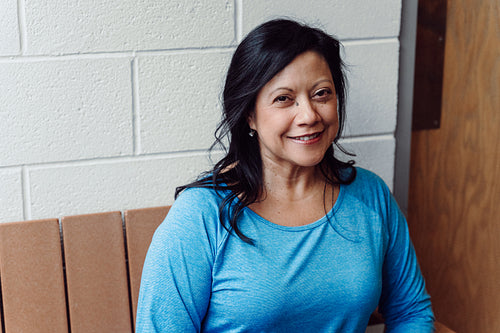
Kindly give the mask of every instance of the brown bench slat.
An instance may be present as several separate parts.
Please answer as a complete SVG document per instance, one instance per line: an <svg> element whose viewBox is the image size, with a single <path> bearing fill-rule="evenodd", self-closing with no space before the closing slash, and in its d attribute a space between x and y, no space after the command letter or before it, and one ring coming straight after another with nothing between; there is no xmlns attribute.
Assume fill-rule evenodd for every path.
<svg viewBox="0 0 500 333"><path fill-rule="evenodd" d="M62 223L66 264L67 294L71 332L132 332L129 297L131 296L134 322L143 263L154 232L165 217L170 207L150 208L125 211L125 224L127 235L127 248L129 255L130 291L129 294L125 251L121 213L117 212L64 217ZM3 322L6 332L68 332L68 318L66 303L59 225L56 219L41 220L0 224L0 277L4 318ZM436 332L455 332L436 321ZM380 318L374 318L371 324L381 322ZM0 316L0 329L3 324Z"/></svg>
<svg viewBox="0 0 500 333"><path fill-rule="evenodd" d="M435 329L436 327L435 333L454 333L456 332L452 330L443 324L439 322L436 321L435 324Z"/></svg>
<svg viewBox="0 0 500 333"><path fill-rule="evenodd" d="M39 220L0 224L0 270L5 328L7 332L68 332L65 292L61 250L59 223L57 219Z"/></svg>
<svg viewBox="0 0 500 333"><path fill-rule="evenodd" d="M163 207L159 207L140 209L128 210L124 212L127 242L129 272L130 276L130 284L134 324L141 279L143 264L154 232L164 219L168 212L170 206Z"/></svg>
<svg viewBox="0 0 500 333"><path fill-rule="evenodd" d="M72 333L101 332L132 332L130 313L127 272L125 261L125 251L122 221L120 212L105 213L63 217L62 224L68 296L69 316Z"/></svg>

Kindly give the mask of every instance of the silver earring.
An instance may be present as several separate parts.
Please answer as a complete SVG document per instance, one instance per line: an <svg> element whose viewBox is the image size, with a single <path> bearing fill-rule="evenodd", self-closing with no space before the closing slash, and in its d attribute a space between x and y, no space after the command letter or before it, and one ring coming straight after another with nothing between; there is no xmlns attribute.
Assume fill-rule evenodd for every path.
<svg viewBox="0 0 500 333"><path fill-rule="evenodd" d="M254 137L256 132L254 129L250 129L249 133L248 133L250 137Z"/></svg>

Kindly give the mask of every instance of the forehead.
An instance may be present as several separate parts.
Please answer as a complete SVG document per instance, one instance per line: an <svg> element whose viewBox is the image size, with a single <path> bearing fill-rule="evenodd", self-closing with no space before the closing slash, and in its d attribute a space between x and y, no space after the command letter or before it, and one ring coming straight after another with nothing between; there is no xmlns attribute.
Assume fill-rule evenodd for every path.
<svg viewBox="0 0 500 333"><path fill-rule="evenodd" d="M290 64L289 64L269 81L265 85L261 90L266 90L275 88L281 85L291 85L312 84L317 80L322 80L327 79L333 82L331 72L328 64L322 55L313 51L307 51L297 56Z"/></svg>

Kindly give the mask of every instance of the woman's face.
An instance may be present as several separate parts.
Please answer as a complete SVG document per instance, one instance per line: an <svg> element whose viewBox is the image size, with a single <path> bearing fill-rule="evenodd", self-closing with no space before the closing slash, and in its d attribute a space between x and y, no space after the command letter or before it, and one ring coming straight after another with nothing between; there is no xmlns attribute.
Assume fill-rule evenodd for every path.
<svg viewBox="0 0 500 333"><path fill-rule="evenodd" d="M332 76L328 65L322 55L312 51L307 51L298 56L262 88L257 96L255 110L248 120L249 126L257 132L261 155L265 166L269 162L285 167L311 167L320 163L326 151L332 143L338 132L337 100Z"/></svg>

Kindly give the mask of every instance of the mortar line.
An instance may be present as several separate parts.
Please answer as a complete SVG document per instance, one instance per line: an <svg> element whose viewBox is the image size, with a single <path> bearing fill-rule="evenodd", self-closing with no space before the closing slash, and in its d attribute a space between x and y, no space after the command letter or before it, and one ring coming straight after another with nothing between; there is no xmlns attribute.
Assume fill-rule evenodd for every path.
<svg viewBox="0 0 500 333"><path fill-rule="evenodd" d="M384 43L391 42L398 42L399 44L399 36L382 36L380 37L371 37L359 38L355 38L349 39L351 38L342 39L340 40L343 45L368 45Z"/></svg>
<svg viewBox="0 0 500 333"><path fill-rule="evenodd" d="M200 156L208 156L209 154L208 149L202 149L198 150L190 150L170 152L149 153L137 155L133 155L110 157L99 157L77 160L58 161L48 162L32 163L26 166L38 170L56 167L83 166L100 164L99 165L116 163L127 162L140 162L152 160L166 159L185 158ZM216 154L223 151L215 150L211 153ZM15 165L9 167L16 167Z"/></svg>
<svg viewBox="0 0 500 333"><path fill-rule="evenodd" d="M21 57L4 56L0 56L0 63L15 63L38 62L60 61L77 60L85 60L106 59L129 58L133 56L133 52L117 52L113 53L93 53L71 54L49 55L24 55Z"/></svg>
<svg viewBox="0 0 500 333"><path fill-rule="evenodd" d="M395 139L393 131L388 133L370 134L361 135L349 136L341 136L340 141L358 142L359 141L374 140Z"/></svg>
<svg viewBox="0 0 500 333"><path fill-rule="evenodd" d="M137 54L142 55L154 56L156 55L160 56L167 55L175 55L198 54L205 54L218 53L231 52L235 50L235 45L231 44L231 45L222 46L218 47L193 48L166 49L150 50L140 50L136 51Z"/></svg>
<svg viewBox="0 0 500 333"><path fill-rule="evenodd" d="M127 50L111 52L77 53L72 53L52 55L25 55L27 44L26 27L24 12L22 9L18 9L19 15L19 22L20 36L23 58L8 56L0 56L0 63L32 62L47 61L57 61L85 59L122 58L132 57L137 54L154 56L155 55L171 55L182 54L205 53L230 52L235 50L235 45L231 45L212 47L194 47L163 49L150 49L133 51ZM380 37L353 38L340 39L344 45L361 45L394 42L399 42L398 36L382 36ZM243 37L243 21L241 9L238 9L236 27L238 42L239 43ZM19 2L24 4L24 0L18 0Z"/></svg>
<svg viewBox="0 0 500 333"><path fill-rule="evenodd" d="M109 52L79 53L54 54L38 55L26 55L21 58L8 55L4 56L0 56L0 62L3 63L30 62L53 61L78 60L85 59L101 59L112 58L110 59L119 58L130 58L139 55L160 56L164 55L191 54L195 54L202 53L200 54L227 52L232 52L235 48L233 44L224 46L210 47L190 47L182 48L160 49L149 49L133 51L129 50Z"/></svg>
<svg viewBox="0 0 500 333"><path fill-rule="evenodd" d="M27 43L27 28L26 23L25 8L26 8L25 4L25 0L18 0L17 3L18 22L19 36L20 55L24 55L26 53Z"/></svg>
<svg viewBox="0 0 500 333"><path fill-rule="evenodd" d="M208 156L210 153L207 147L203 149L181 150L177 151L161 152L154 152L142 153L138 155L129 155L102 157L97 157L81 159L71 160L52 161L35 163L31 163L24 165L11 165L4 167L0 167L0 170L21 167L34 168L39 169L56 167L77 166L87 165L96 163L101 164L126 162L130 162L161 159L165 159L182 158L198 156ZM340 141L357 141L394 139L394 132L390 131L391 132L369 133L365 134L347 135L341 136ZM215 154L224 153L223 149L214 149L211 153Z"/></svg>
<svg viewBox="0 0 500 333"><path fill-rule="evenodd" d="M135 55L131 63L131 71L132 93L132 129L133 151L133 155L140 155L142 151L141 142L141 137L140 135L141 131L140 124L141 126L140 117L139 89L138 59Z"/></svg>
<svg viewBox="0 0 500 333"><path fill-rule="evenodd" d="M236 42L238 45L241 41L243 37L243 8L242 0L236 0L234 1L235 7L235 28Z"/></svg>
<svg viewBox="0 0 500 333"><path fill-rule="evenodd" d="M32 215L31 208L30 204L31 202L31 198L30 185L28 168L27 167L23 165L21 169L22 194L23 200L23 220L27 220L31 219L31 213Z"/></svg>

